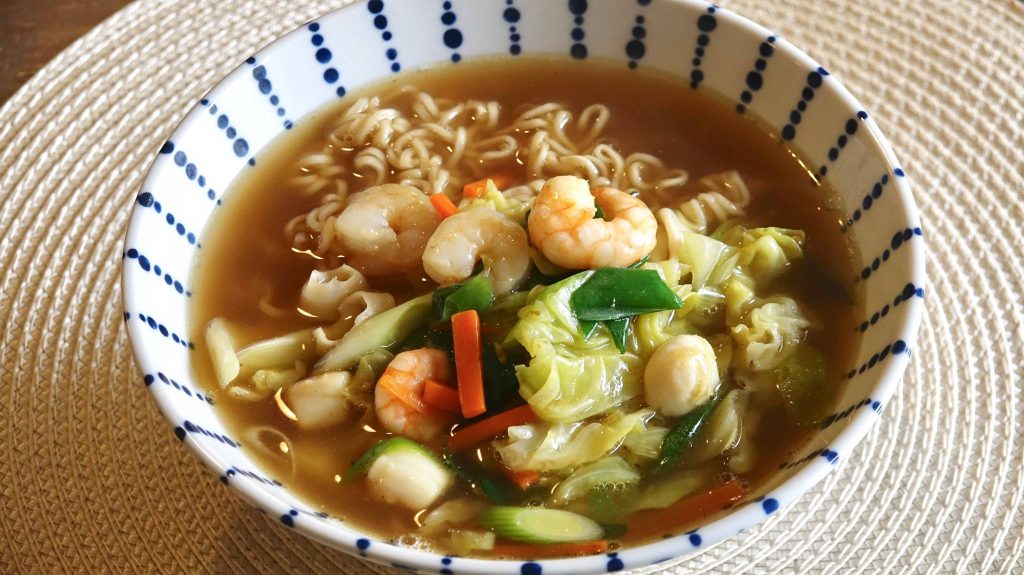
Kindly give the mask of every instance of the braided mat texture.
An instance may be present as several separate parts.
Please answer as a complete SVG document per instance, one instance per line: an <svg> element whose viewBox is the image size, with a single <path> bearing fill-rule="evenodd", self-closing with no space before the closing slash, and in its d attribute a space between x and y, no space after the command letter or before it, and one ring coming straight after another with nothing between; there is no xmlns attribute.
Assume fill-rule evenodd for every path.
<svg viewBox="0 0 1024 575"><path fill-rule="evenodd" d="M123 232L133 200L152 157L185 110L231 68L279 34L344 3L340 0L314 0L301 3L181 0L132 4L67 49L0 109L0 554L0 572L236 572L389 573L309 541L253 510L207 475L162 419L132 362L120 309L119 273ZM792 507L752 531L663 570L667 573L952 573L1024 573L1024 405L1022 371L1024 252L1024 5L1018 0L983 2L728 0L720 3L777 31L818 59L858 96L890 138L914 184L930 244L928 313L913 364L880 424L836 472Z"/></svg>

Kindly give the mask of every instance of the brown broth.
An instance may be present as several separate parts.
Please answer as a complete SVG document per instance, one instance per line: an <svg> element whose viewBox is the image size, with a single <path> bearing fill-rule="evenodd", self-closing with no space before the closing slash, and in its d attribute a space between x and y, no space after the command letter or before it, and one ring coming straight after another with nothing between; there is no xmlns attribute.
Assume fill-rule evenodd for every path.
<svg viewBox="0 0 1024 575"><path fill-rule="evenodd" d="M295 311L300 290L315 262L306 254L293 252L282 231L289 219L315 206L317 200L301 197L290 184L298 157L320 146L320 136L338 112L359 96L408 82L440 98L498 100L505 110L514 110L526 103L559 102L576 111L599 101L613 112L604 134L623 153L641 151L659 156L668 166L685 168L691 175L686 195L697 192L695 185L702 176L736 168L746 180L754 198L748 211L754 223L802 229L807 233L806 255L772 290L795 298L818 325L808 338L828 358L829 375L838 395L840 375L848 369L857 343L854 326L859 305L852 281L854 255L848 238L840 232L841 214L829 207L836 195L811 177L793 152L749 118L739 115L705 90L693 90L675 78L604 63L526 57L468 62L439 70L404 74L363 90L300 121L293 131L260 155L259 162L236 182L205 234L203 255L195 269L195 294L191 321L193 340L202 341L201 328L213 317L224 317L242 341L254 341L315 324ZM371 430L376 426L371 410L360 419L317 432L302 432L278 410L272 398L259 404L236 400L217 390L208 356L201 346L194 356L196 376L205 385L227 427L267 472L316 507L386 539L409 541L417 526L413 512L372 501L362 482L341 480L351 463L385 434ZM759 466L745 478L755 484L798 450L808 431L788 422L780 407L765 413L758 443ZM667 513L641 512L645 527L626 534L620 543L630 545L693 527L676 523ZM253 437L253 431L266 425L287 435L296 464L293 472L275 437ZM259 301L265 297L285 315L277 319L260 311ZM435 287L427 281L421 291Z"/></svg>

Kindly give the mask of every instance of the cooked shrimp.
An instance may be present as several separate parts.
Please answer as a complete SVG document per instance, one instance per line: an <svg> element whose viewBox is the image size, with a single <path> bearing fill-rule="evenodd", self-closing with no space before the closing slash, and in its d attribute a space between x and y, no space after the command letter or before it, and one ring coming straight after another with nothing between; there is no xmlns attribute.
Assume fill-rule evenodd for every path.
<svg viewBox="0 0 1024 575"><path fill-rule="evenodd" d="M610 188L597 188L592 194L586 180L572 176L560 176L548 180L535 200L528 222L529 234L532 243L552 262L562 267L572 269L585 269L601 267L624 267L637 261L654 249L657 235L657 220L644 202L621 191ZM596 219L595 198L605 217Z"/></svg>
<svg viewBox="0 0 1024 575"><path fill-rule="evenodd" d="M510 292L524 281L529 271L530 262L528 241L525 230L510 218L491 208L479 207L454 214L443 221L430 238L423 253L424 270L431 278L443 285L454 283L470 276L477 261L481 260L489 273L496 293L503 294Z"/></svg>
<svg viewBox="0 0 1024 575"><path fill-rule="evenodd" d="M439 216L423 193L412 187L398 184L386 184L365 190L350 197L349 204L334 222L335 230L344 245L350 263L367 275L385 275L401 273L411 268L416 269L427 241L439 223Z"/></svg>
<svg viewBox="0 0 1024 575"><path fill-rule="evenodd" d="M374 393L376 416L387 431L419 441L426 442L440 435L451 422L450 417L429 407L421 401L426 380L445 382L449 377L448 359L444 352L436 349L421 348L400 353L393 358L378 381Z"/></svg>

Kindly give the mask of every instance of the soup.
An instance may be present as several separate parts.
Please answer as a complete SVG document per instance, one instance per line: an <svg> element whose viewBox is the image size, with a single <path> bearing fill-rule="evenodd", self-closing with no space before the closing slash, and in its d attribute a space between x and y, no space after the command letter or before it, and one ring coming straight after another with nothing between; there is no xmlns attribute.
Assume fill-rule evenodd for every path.
<svg viewBox="0 0 1024 575"><path fill-rule="evenodd" d="M758 492L760 483L790 457L833 406L856 344L853 254L831 191L810 176L794 153L746 117L674 78L599 62L526 57L472 62L398 76L354 94L300 122L239 179L207 232L196 274L193 320L196 371L229 428L266 471L315 507L386 540L460 555L499 558L594 554L690 530Z"/></svg>

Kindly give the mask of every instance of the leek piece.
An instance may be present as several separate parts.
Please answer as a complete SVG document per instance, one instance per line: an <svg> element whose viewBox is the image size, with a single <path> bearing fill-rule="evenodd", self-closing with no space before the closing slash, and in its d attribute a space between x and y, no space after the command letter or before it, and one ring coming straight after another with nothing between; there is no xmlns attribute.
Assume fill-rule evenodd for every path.
<svg viewBox="0 0 1024 575"><path fill-rule="evenodd" d="M314 373L321 373L327 371L348 369L357 363L361 357L370 352L380 349L386 349L404 339L414 330L422 325L428 320L431 310L432 294L425 294L381 313L352 328L314 367Z"/></svg>
<svg viewBox="0 0 1024 575"><path fill-rule="evenodd" d="M504 538L527 543L542 544L579 542L597 540L603 538L604 532L600 525L587 517L567 511L537 507L517 507L497 506L484 511L480 517L480 522Z"/></svg>

